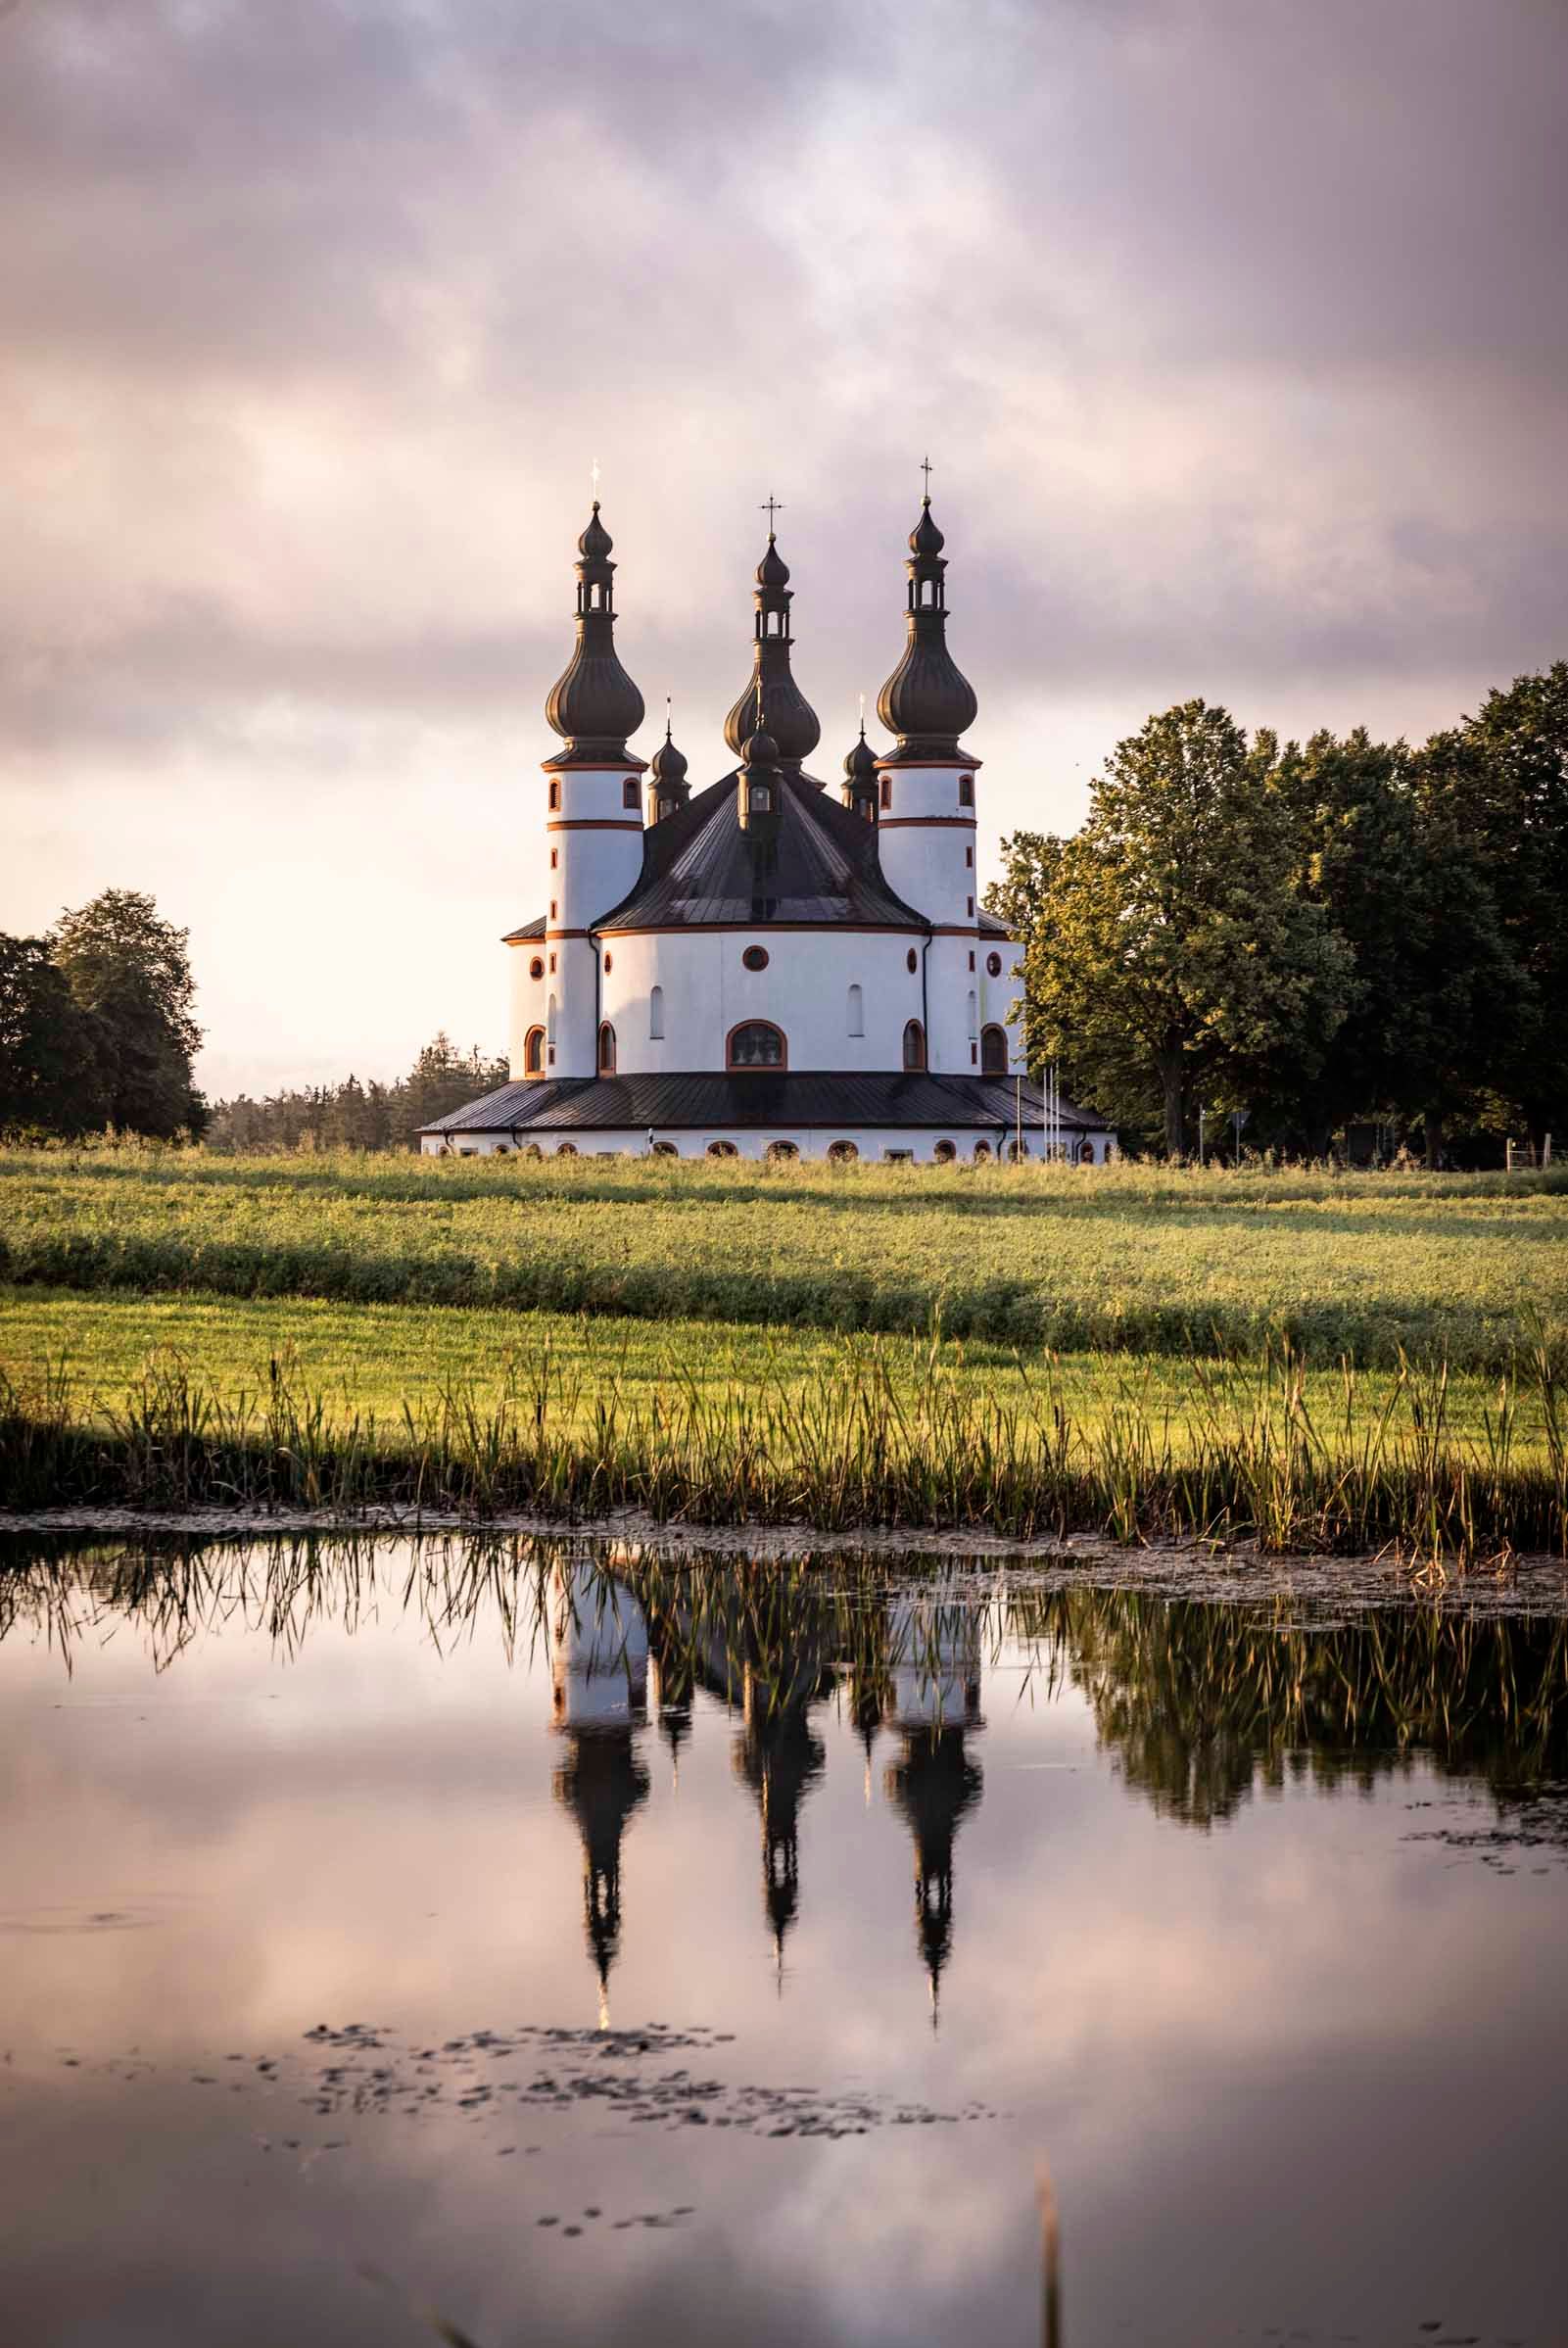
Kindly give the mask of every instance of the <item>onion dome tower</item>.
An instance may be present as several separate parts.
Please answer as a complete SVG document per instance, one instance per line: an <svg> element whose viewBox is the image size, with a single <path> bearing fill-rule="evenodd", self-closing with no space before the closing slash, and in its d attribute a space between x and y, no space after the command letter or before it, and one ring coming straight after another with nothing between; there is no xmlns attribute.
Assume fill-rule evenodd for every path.
<svg viewBox="0 0 1568 2348"><path fill-rule="evenodd" d="M898 747L887 764L963 763L959 738L974 722L978 706L973 690L948 651L945 635L946 623L944 537L932 516L928 493L923 499L921 514L908 542L907 641L903 656L879 695L879 713L885 727L898 738Z"/></svg>
<svg viewBox="0 0 1568 2348"><path fill-rule="evenodd" d="M779 551L771 526L766 551L755 574L753 677L728 715L724 739L738 758L751 732L764 729L777 743L777 754L789 775L800 776L802 762L814 750L821 737L820 722L792 677L789 571ZM769 502L770 520L776 507Z"/></svg>
<svg viewBox="0 0 1568 2348"><path fill-rule="evenodd" d="M666 736L663 743L655 752L649 768L649 822L655 824L684 808L690 800L690 788L688 778L688 761L673 743L670 718L667 714Z"/></svg>
<svg viewBox="0 0 1568 2348"><path fill-rule="evenodd" d="M757 1798L761 1824L763 1897L782 1992L784 1941L795 1920L799 1904L799 1813L805 1794L825 1773L826 1748L809 1723L810 1689L798 1688L780 1701L780 1690L748 1667L743 1696L743 1731L735 1744L734 1768Z"/></svg>
<svg viewBox="0 0 1568 2348"><path fill-rule="evenodd" d="M909 545L905 650L879 695L879 715L897 740L894 749L877 761L880 783L879 843L882 872L897 895L926 912L935 932L928 961L927 1065L935 1074L971 1076L979 1068L978 955L975 787L976 764L959 739L976 717L976 695L947 650L944 538L932 515L927 488Z"/></svg>
<svg viewBox="0 0 1568 2348"><path fill-rule="evenodd" d="M933 2030L938 2026L941 1976L951 1951L953 1919L953 1851L959 1822L978 1802L983 1787L983 1772L966 1753L964 1727L927 1725L906 1733L903 1756L886 1771L885 1790L908 1823L914 1845L917 1940L929 1981Z"/></svg>
<svg viewBox="0 0 1568 2348"><path fill-rule="evenodd" d="M844 761L844 781L841 791L842 804L852 812L874 825L878 819L879 783L876 757L866 739L865 729L862 723L859 739Z"/></svg>
<svg viewBox="0 0 1568 2348"><path fill-rule="evenodd" d="M575 645L570 661L546 699L546 718L564 745L545 763L548 855L546 976L530 983L527 950L514 963L512 1074L591 1078L597 1066L596 964L591 925L635 886L642 862L641 760L627 749L627 737L643 722L643 698L616 654L613 547L596 501L578 544ZM540 1024L546 1030L546 1067L533 1073L526 1069L526 1033Z"/></svg>

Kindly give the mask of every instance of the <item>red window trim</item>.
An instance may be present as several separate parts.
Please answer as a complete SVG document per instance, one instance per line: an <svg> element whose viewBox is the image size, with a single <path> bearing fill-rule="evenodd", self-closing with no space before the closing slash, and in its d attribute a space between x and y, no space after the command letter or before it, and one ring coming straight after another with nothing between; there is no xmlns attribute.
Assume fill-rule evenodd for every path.
<svg viewBox="0 0 1568 2348"><path fill-rule="evenodd" d="M755 1073L768 1074L786 1069L788 1064L788 1046L786 1033L777 1023L770 1020L751 1018L736 1023L726 1035L726 1073L751 1074ZM770 1028L779 1035L782 1047L781 1059L770 1067L741 1066L737 1068L733 1059L733 1045L735 1037L743 1028L761 1026Z"/></svg>

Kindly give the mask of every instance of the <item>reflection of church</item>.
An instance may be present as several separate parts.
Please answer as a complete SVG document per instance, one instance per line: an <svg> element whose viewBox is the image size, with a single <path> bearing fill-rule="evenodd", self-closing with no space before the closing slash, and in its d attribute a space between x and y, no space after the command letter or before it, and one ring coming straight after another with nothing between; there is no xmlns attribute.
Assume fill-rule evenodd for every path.
<svg viewBox="0 0 1568 2348"><path fill-rule="evenodd" d="M852 1659L835 1655L827 1613L774 1582L765 1596L720 1582L716 1605L645 1608L627 1581L585 1563L552 1572L548 1621L555 1730L568 1739L568 1754L554 1774L555 1797L572 1813L583 1845L586 1940L599 1979L601 2019L607 2019L609 1979L621 1936L620 1863L625 1830L650 1789L639 1743L647 1726L650 1661L661 1734L678 1768L699 1689L739 1716L731 1766L757 1803L761 1829L763 1907L783 1989L784 1944L800 1906L799 1822L803 1801L825 1771L828 1751L811 1716L840 1686L866 1755L868 1799L874 1744L884 1727L901 1739L901 1750L884 1772L884 1792L909 1828L914 1849L917 1942L930 1982L933 2020L953 1936L953 1851L959 1824L980 1797L984 1779L966 1745L981 1722L979 1627L973 1607L943 1603L939 1593L916 1593L891 1603Z"/></svg>

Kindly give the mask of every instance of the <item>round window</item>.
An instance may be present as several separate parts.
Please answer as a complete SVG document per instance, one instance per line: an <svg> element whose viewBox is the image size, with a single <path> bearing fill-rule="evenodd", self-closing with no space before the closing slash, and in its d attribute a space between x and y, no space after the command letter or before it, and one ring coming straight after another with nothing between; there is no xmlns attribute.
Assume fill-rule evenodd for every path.
<svg viewBox="0 0 1568 2348"><path fill-rule="evenodd" d="M918 956L915 948L911 947L907 952L906 961L908 971L913 975L918 967Z"/></svg>
<svg viewBox="0 0 1568 2348"><path fill-rule="evenodd" d="M767 949L759 945L753 944L744 949L741 959L744 967L750 972L760 972L768 968L770 958Z"/></svg>
<svg viewBox="0 0 1568 2348"><path fill-rule="evenodd" d="M999 953L992 951L987 955L986 966L988 975L994 978L1001 976L1002 966L1002 961Z"/></svg>
<svg viewBox="0 0 1568 2348"><path fill-rule="evenodd" d="M531 979L536 980L543 978L545 969L543 958L536 956L531 959L529 969Z"/></svg>

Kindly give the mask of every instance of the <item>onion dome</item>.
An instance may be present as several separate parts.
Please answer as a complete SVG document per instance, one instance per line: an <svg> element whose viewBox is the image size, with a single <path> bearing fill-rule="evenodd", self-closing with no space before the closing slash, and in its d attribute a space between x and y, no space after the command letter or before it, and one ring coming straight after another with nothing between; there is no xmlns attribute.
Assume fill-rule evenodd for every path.
<svg viewBox="0 0 1568 2348"><path fill-rule="evenodd" d="M667 717L666 738L655 752L649 768L649 788L652 821L656 823L688 804L691 795L688 779L688 760L673 743L670 722Z"/></svg>
<svg viewBox="0 0 1568 2348"><path fill-rule="evenodd" d="M778 756L789 773L799 776L802 762L815 748L821 737L820 722L790 673L791 652L789 573L770 529L767 548L757 569L754 599L754 661L752 677L726 719L725 739L738 757L748 736L760 721L778 744Z"/></svg>
<svg viewBox="0 0 1568 2348"><path fill-rule="evenodd" d="M742 752L742 766L736 782L736 812L741 829L748 835L759 853L775 845L779 836L784 781L779 742L761 726L746 739Z"/></svg>
<svg viewBox="0 0 1568 2348"><path fill-rule="evenodd" d="M570 662L551 690L546 703L546 722L563 741L564 748L546 764L552 769L574 766L641 765L626 748L627 737L641 725L645 711L641 695L619 661L614 643L612 539L599 518L599 504L595 499L590 520L580 538L577 569L577 641Z"/></svg>
<svg viewBox="0 0 1568 2348"><path fill-rule="evenodd" d="M859 739L844 761L844 781L841 792L842 805L874 824L878 815L879 784L876 757L868 743L863 725Z"/></svg>
<svg viewBox="0 0 1568 2348"><path fill-rule="evenodd" d="M974 720L978 706L973 690L946 647L945 560L940 552L945 541L930 512L928 495L909 540L907 622L908 638L903 656L879 696L878 711L884 725L899 739L892 762L958 761L966 757L958 739Z"/></svg>

